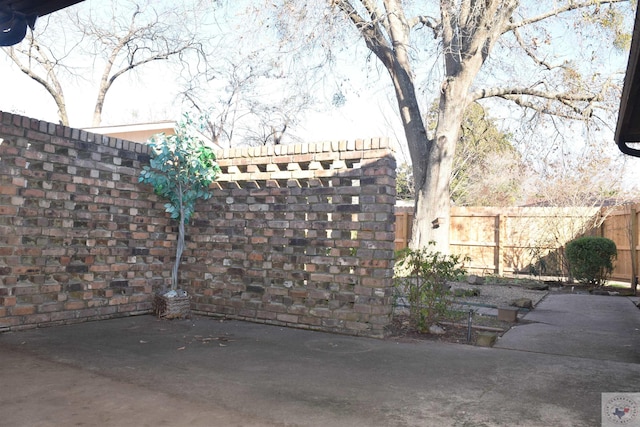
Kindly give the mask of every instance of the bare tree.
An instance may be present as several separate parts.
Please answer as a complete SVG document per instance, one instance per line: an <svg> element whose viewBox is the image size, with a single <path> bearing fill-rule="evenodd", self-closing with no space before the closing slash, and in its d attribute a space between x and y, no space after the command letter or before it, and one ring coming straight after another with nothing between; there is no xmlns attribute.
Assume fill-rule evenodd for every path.
<svg viewBox="0 0 640 427"><path fill-rule="evenodd" d="M208 136L217 146L281 144L287 130L296 125L304 111L311 104L309 95L301 90L292 95L291 88L285 88L288 84L295 86L294 78L279 77L274 66L257 55L252 54L245 57L234 55L216 62L214 68L185 79L185 88L181 94L188 107L196 110L201 116Z"/></svg>
<svg viewBox="0 0 640 427"><path fill-rule="evenodd" d="M194 109L199 113L207 135L215 145L222 147L228 145L234 135L235 125L242 117L248 113L242 105L242 92L251 92L254 81L253 69L250 65L251 60L234 62L230 59L226 58L218 62L213 69L208 67L201 71L197 71L194 75L187 74L184 83L184 90L180 95L190 108Z"/></svg>
<svg viewBox="0 0 640 427"><path fill-rule="evenodd" d="M3 50L18 67L21 71L43 87L52 97L57 107L60 124L69 125L66 100L61 82L58 74L64 72L74 72L62 65L68 56L68 52L64 52L39 44L38 37L29 31L21 44L9 47L4 47ZM39 21L39 33L44 33L49 28L56 28L52 32L58 37L59 32L53 17L49 16L47 18Z"/></svg>
<svg viewBox="0 0 640 427"><path fill-rule="evenodd" d="M624 13L631 17L629 2L621 0L593 1L520 2L516 0L442 0L438 2L406 2L399 0L327 0L334 17L344 17L354 32L337 39L342 47L349 45L349 37L359 34L368 49L380 62L390 77L412 162L416 186L416 212L411 246L420 247L432 240L438 243L436 249L448 253L448 221L450 209L449 185L454 156L465 109L473 102L497 97L515 106L569 120L593 121L617 92L616 81L596 66L598 55L613 42L623 45L628 38L622 29ZM421 93L430 91L438 103L437 125L432 133L425 128L423 109L427 104L420 99ZM310 20L307 2L299 2L297 19ZM332 25L336 22L324 12L317 19ZM286 1L287 13L293 15L293 1ZM580 54L594 56L581 62ZM421 86L427 80L440 83ZM596 39L593 32L601 33Z"/></svg>
<svg viewBox="0 0 640 427"><path fill-rule="evenodd" d="M188 107L196 110L203 116L208 135L218 146L283 144L287 139L297 139L291 132L304 114L313 104L305 68L291 66L295 59L267 34L269 25L258 21L254 15L237 8L221 8L216 16L219 26L218 31L223 35L218 47L219 55L199 68L185 70L182 76L182 91L181 96ZM261 26L260 33L254 30Z"/></svg>
<svg viewBox="0 0 640 427"><path fill-rule="evenodd" d="M116 79L149 63L174 59L178 61L194 60L194 56L204 58L204 37L198 34L198 14L182 5L159 6L149 1L141 0L123 1L98 6L96 11L85 5L69 8L64 12L48 18L45 26L40 22L36 32L28 35L23 43L4 50L20 70L46 89L55 101L61 124L70 125L62 84L62 74L67 73L77 79L85 78L97 70L99 74L92 126L100 126L106 97ZM75 50L87 54L82 58L77 57ZM91 67L86 67L86 58L91 58Z"/></svg>
<svg viewBox="0 0 640 427"><path fill-rule="evenodd" d="M311 107L312 101L309 94L301 93L291 94L280 94L280 97L270 97L250 103L250 111L253 120L243 129L243 135L244 143L250 145L277 145L294 142L301 139L291 132L300 121L306 110Z"/></svg>

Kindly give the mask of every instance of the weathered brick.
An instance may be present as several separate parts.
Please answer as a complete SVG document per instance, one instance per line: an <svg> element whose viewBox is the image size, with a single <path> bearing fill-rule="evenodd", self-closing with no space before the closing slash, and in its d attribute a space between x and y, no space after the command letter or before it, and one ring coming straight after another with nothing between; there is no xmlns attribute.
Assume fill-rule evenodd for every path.
<svg viewBox="0 0 640 427"><path fill-rule="evenodd" d="M282 313L277 315L276 320L284 322L294 324L298 323L299 317L300 316L290 314L286 314Z"/></svg>
<svg viewBox="0 0 640 427"><path fill-rule="evenodd" d="M111 298L114 294L114 293L113 289L100 289L97 294L106 298Z"/></svg>
<svg viewBox="0 0 640 427"><path fill-rule="evenodd" d="M114 295L109 301L109 305L113 306L114 305L125 304L129 302L129 297L125 295Z"/></svg>
<svg viewBox="0 0 640 427"><path fill-rule="evenodd" d="M220 164L230 173L214 185L214 198L199 204L188 238L181 271L182 283L188 283L200 310L266 321L359 334L368 333L366 317L384 313L391 300L378 290L391 286L390 275L384 272L393 265L393 234L388 222L393 219L394 165L381 159L390 154L387 142L378 140L232 149L219 153ZM175 250L177 225L164 213L163 202L146 187L136 184L140 163L148 161L148 147L9 114L7 120L26 129L13 129L14 135L26 135L14 147L4 143L0 149L14 158L10 165L24 169L28 160L32 165L27 174L8 178L15 186L2 186L12 204L0 204L0 215L21 217L21 228L2 230L3 239L0 251L1 274L4 287L20 281L34 284L21 286L22 297L31 300L37 312L25 316L45 314L57 307L50 317L33 317L21 319L39 324L110 316L150 309L150 293L168 283ZM37 148L21 159L19 152L31 143ZM352 307L356 295L373 298ZM361 259L346 251L357 246ZM32 247L22 247L23 235ZM364 148L377 150L368 154Z"/></svg>
<svg viewBox="0 0 640 427"><path fill-rule="evenodd" d="M64 310L79 310L85 308L88 304L84 301L79 301L75 300L77 301L67 301L64 305Z"/></svg>
<svg viewBox="0 0 640 427"><path fill-rule="evenodd" d="M6 317L0 317L0 327L4 328L8 327L16 329L22 324L23 324L23 318L19 317L8 316Z"/></svg>
<svg viewBox="0 0 640 427"><path fill-rule="evenodd" d="M64 307L64 304L60 302L47 302L49 303L40 304L37 309L38 313L49 313L61 311Z"/></svg>
<svg viewBox="0 0 640 427"><path fill-rule="evenodd" d="M32 295L37 294L40 290L40 286L30 285L19 284L21 285L17 286L13 289L13 294L17 296L28 295Z"/></svg>
<svg viewBox="0 0 640 427"><path fill-rule="evenodd" d="M10 315L17 316L21 316L30 315L36 313L36 306L32 305L26 305L20 304L14 306L10 308L9 313L10 311Z"/></svg>
<svg viewBox="0 0 640 427"><path fill-rule="evenodd" d="M55 312L51 313L51 317L50 318L52 322L57 321L62 321L66 320L75 319L76 317L76 312L74 311L58 311L60 312Z"/></svg>
<svg viewBox="0 0 640 427"><path fill-rule="evenodd" d="M33 325L34 324L36 325L40 323L43 323L51 321L51 314L49 313L43 313L39 314L36 314L28 315L24 317L24 324L29 324Z"/></svg>
<svg viewBox="0 0 640 427"><path fill-rule="evenodd" d="M356 313L360 313L371 314L372 307L370 305L366 304L354 304L354 310Z"/></svg>
<svg viewBox="0 0 640 427"><path fill-rule="evenodd" d="M0 296L0 305L7 307L15 306L17 302L17 298L14 296Z"/></svg>

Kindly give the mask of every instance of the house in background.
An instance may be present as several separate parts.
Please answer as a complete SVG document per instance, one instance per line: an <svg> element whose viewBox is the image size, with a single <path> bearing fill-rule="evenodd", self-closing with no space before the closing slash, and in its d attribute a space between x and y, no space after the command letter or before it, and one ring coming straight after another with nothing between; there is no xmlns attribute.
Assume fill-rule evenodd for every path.
<svg viewBox="0 0 640 427"><path fill-rule="evenodd" d="M146 143L152 136L163 133L168 136L175 135L175 121L161 121L157 122L121 125L105 126L83 128L83 130L93 133L121 139L134 142L142 143ZM206 144L215 149L222 148L216 144L208 137L204 134L199 132L199 136Z"/></svg>
<svg viewBox="0 0 640 427"><path fill-rule="evenodd" d="M176 122L174 121L162 121L158 122L122 125L91 127L82 129L92 133L118 138L129 141L143 143L147 142L152 136L162 133L166 135L174 135Z"/></svg>

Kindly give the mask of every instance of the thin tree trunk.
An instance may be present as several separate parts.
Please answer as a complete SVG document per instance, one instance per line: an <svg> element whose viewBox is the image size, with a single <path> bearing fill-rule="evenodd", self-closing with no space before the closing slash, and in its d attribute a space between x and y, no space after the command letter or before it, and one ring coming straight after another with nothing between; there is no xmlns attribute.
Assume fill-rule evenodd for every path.
<svg viewBox="0 0 640 427"><path fill-rule="evenodd" d="M107 91L108 91L115 77L109 78L114 63L125 42L121 40L111 53L109 57L100 81L98 93L95 104L93 117L92 126L96 127L101 125L102 116L102 112Z"/></svg>
<svg viewBox="0 0 640 427"><path fill-rule="evenodd" d="M92 123L92 126L97 127L101 125L102 117L102 113L106 92L101 88L95 105Z"/></svg>
<svg viewBox="0 0 640 427"><path fill-rule="evenodd" d="M178 287L178 272L181 260L182 254L184 250L185 243L185 230L184 209L182 201L182 187L183 186L179 185L178 192L180 211L179 226L177 242L176 249L176 257L174 265L172 271L172 290L176 290Z"/></svg>

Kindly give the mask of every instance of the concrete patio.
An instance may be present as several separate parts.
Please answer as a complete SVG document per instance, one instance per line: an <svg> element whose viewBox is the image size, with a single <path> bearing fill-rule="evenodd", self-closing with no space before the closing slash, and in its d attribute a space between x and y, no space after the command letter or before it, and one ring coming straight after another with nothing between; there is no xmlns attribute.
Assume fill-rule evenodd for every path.
<svg viewBox="0 0 640 427"><path fill-rule="evenodd" d="M639 392L640 377L640 312L629 298L574 295L550 295L529 315L543 323L517 326L500 339L494 349L429 341L405 342L360 338L203 317L176 321L160 321L150 315L0 334L0 370L4 386L0 388L2 425L19 426L99 425L104 426L463 426L600 426L602 392Z"/></svg>

